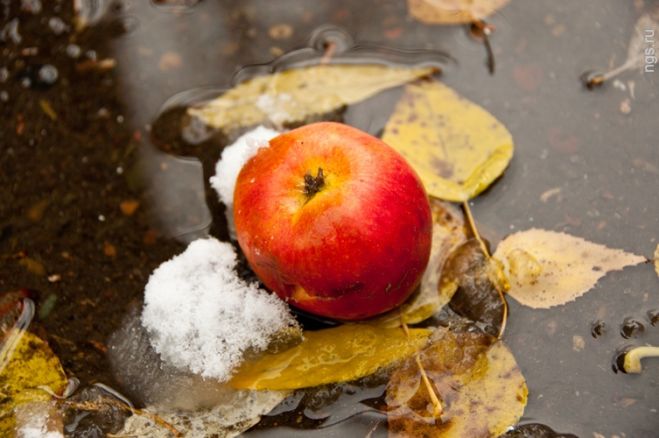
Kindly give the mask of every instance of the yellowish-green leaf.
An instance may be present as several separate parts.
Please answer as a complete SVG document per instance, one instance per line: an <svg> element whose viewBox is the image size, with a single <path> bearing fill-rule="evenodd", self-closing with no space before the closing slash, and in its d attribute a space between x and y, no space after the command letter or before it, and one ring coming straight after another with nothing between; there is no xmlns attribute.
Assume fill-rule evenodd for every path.
<svg viewBox="0 0 659 438"><path fill-rule="evenodd" d="M470 330L440 327L436 330L427 346L419 354L421 363L441 403L441 414L436 416L427 388L423 383L417 362L407 359L393 374L387 387L386 401L388 408L389 437L497 437L517 422L522 415L527 401L528 392L525 381L512 354L502 342L482 332Z"/></svg>
<svg viewBox="0 0 659 438"><path fill-rule="evenodd" d="M428 24L460 24L474 22L485 18L493 13L507 4L511 0L408 0L408 8L412 16L419 21Z"/></svg>
<svg viewBox="0 0 659 438"><path fill-rule="evenodd" d="M546 308L567 303L574 300L587 292L607 273L644 262L644 257L617 249L613 249L564 233L538 229L531 229L510 235L499 245L493 257L502 262L510 283L508 294L522 304L534 308Z"/></svg>
<svg viewBox="0 0 659 438"><path fill-rule="evenodd" d="M445 200L460 202L473 198L488 187L505 169L513 156L513 141L510 133L496 118L479 106L463 98L450 88L437 81L427 81L407 85L403 95L385 128L382 140L400 152L418 173L430 195Z"/></svg>
<svg viewBox="0 0 659 438"><path fill-rule="evenodd" d="M233 387L240 389L266 389L277 390L296 389L337 382L351 381L371 374L382 368L408 356L423 347L432 331L425 329L411 329L408 337L401 328L385 328L364 324L346 324L335 328L306 332L302 343L286 351L276 354L262 356L255 360L249 360L244 363L230 382Z"/></svg>
<svg viewBox="0 0 659 438"><path fill-rule="evenodd" d="M18 405L30 402L46 401L52 398L49 393L61 393L66 386L67 379L59 361L46 343L35 335L29 332L22 332L15 329L8 333L0 355L0 363L2 367L0 371L0 392L2 396L0 403L0 436L10 436L14 426L13 410Z"/></svg>
<svg viewBox="0 0 659 438"><path fill-rule="evenodd" d="M455 289L440 289L439 285L441 276L446 260L453 250L467 240L467 234L463 215L460 209L454 205L435 199L431 198L430 202L433 221L432 247L428 265L421 281L418 291L405 303L399 309L395 309L376 319L372 322L388 327L399 327L403 321L408 324L416 324L425 320L432 316L450 301Z"/></svg>
<svg viewBox="0 0 659 438"><path fill-rule="evenodd" d="M433 68L399 68L377 65L334 65L330 64L313 66L279 72L269 75L259 76L238 85L212 101L199 108L191 108L188 113L199 118L206 124L219 129L231 130L236 128L266 123L280 127L287 122L303 121L311 116L331 112L342 106L358 102L385 90L433 73Z"/></svg>

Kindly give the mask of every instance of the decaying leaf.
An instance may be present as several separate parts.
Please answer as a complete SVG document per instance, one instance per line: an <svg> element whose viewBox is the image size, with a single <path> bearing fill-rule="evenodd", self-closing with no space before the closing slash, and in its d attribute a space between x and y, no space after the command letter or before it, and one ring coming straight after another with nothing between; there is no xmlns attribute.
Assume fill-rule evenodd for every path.
<svg viewBox="0 0 659 438"><path fill-rule="evenodd" d="M408 8L411 15L416 19L421 22L429 24L456 24L469 23L483 19L490 15L507 4L510 0L408 0Z"/></svg>
<svg viewBox="0 0 659 438"><path fill-rule="evenodd" d="M363 324L347 324L332 328L306 332L304 341L297 346L277 354L265 355L255 360L248 360L242 365L229 383L234 387L240 389L255 389L288 390L316 386L329 383L351 381L372 374L378 370L412 354L423 346L432 332L426 329L410 329L408 337L401 328L386 328Z"/></svg>
<svg viewBox="0 0 659 438"><path fill-rule="evenodd" d="M547 308L567 303L576 299L588 291L607 273L644 262L645 258L641 256L587 241L581 238L564 233L538 229L530 229L507 236L499 245L493 257L502 262L504 269L510 281L509 295L522 304L534 308Z"/></svg>
<svg viewBox="0 0 659 438"><path fill-rule="evenodd" d="M238 391L234 397L209 409L200 409L195 411L165 410L151 406L144 410L155 414L170 425L185 437L203 437L230 438L239 435L259 422L261 416L268 413L286 397L288 393L280 391ZM159 438L168 438L172 436L170 430L155 422L152 417L144 415L132 415L126 422L123 429L117 436L131 436Z"/></svg>
<svg viewBox="0 0 659 438"><path fill-rule="evenodd" d="M454 290L444 289L439 288L440 277L449 254L468 238L463 215L460 209L453 205L436 199L431 198L430 202L433 219L432 244L429 262L421 281L419 289L414 296L400 307L374 320L373 323L389 327L398 327L403 322L410 324L416 324L425 320L434 314L450 301Z"/></svg>
<svg viewBox="0 0 659 438"><path fill-rule="evenodd" d="M440 199L461 202L472 198L487 188L505 169L513 155L513 143L511 135L505 127L489 113L479 106L461 97L450 88L437 81L425 81L407 85L403 95L386 125L382 140L399 151L419 174L429 194Z"/></svg>
<svg viewBox="0 0 659 438"><path fill-rule="evenodd" d="M480 243L476 239L471 239L460 246L450 255L445 265L440 284L440 289L444 295L452 296L449 306L454 312L475 322L482 324L485 331L496 337L500 331L505 309L498 290L506 291L507 285L499 264L496 260L489 258L483 253Z"/></svg>
<svg viewBox="0 0 659 438"><path fill-rule="evenodd" d="M427 389L422 383L418 367L414 360L406 360L393 374L387 387L386 401L389 408L388 419L390 437L497 437L517 422L523 413L528 393L525 381L512 354L501 341L473 328L450 328L440 327L433 334L429 343L420 353L420 360L442 404L442 414L438 417L434 416Z"/></svg>
<svg viewBox="0 0 659 438"><path fill-rule="evenodd" d="M241 127L267 123L280 127L287 122L302 121L313 115L328 113L343 106L361 101L381 91L433 73L433 68L409 68L374 65L336 65L328 64L288 70L254 78L238 85L202 107L189 109L190 114L199 118L206 124L216 128L230 130Z"/></svg>
<svg viewBox="0 0 659 438"><path fill-rule="evenodd" d="M13 329L7 336L15 339L6 341L0 353L0 393L2 397L0 401L0 436L11 436L14 425L13 409L21 404L30 402L47 401L53 397L49 393L59 394L63 391L67 383L66 376L59 361L46 342L30 332Z"/></svg>

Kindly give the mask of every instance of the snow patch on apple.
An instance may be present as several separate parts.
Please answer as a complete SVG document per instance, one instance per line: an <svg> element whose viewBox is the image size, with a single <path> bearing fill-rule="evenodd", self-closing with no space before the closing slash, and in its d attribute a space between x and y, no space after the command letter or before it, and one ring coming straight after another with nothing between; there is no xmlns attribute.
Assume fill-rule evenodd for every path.
<svg viewBox="0 0 659 438"><path fill-rule="evenodd" d="M270 146L268 141L281 133L263 126L259 126L242 135L233 143L226 147L216 165L216 174L210 178L210 183L219 195L221 202L225 204L226 208L226 217L229 228L230 234L235 239L235 228L233 220L233 198L237 179L240 171L247 161L255 155L259 149Z"/></svg>
<svg viewBox="0 0 659 438"><path fill-rule="evenodd" d="M256 352L264 351L277 334L297 325L286 304L274 295L242 280L235 271L237 257L233 245L211 238L193 241L184 252L164 263L153 272L145 288L145 303L142 316L142 324L149 334L154 350L160 354L163 360L177 368L190 371L201 376L226 381L243 359L245 351Z"/></svg>

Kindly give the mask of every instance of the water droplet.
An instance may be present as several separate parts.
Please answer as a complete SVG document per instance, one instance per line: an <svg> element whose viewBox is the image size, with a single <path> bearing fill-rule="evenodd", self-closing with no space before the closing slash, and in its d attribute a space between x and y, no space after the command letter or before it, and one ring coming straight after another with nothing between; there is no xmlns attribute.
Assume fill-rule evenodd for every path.
<svg viewBox="0 0 659 438"><path fill-rule="evenodd" d="M56 82L58 78L58 70L53 65L47 64L41 67L38 72L38 79L39 85L50 86Z"/></svg>
<svg viewBox="0 0 659 438"><path fill-rule="evenodd" d="M70 44L66 46L66 53L69 57L74 58L78 58L81 54L82 50L81 50L80 46L79 46L75 44Z"/></svg>
<svg viewBox="0 0 659 438"><path fill-rule="evenodd" d="M66 24L61 18L57 17L51 17L48 22L48 25L52 32L56 35L60 35L68 30L68 26Z"/></svg>
<svg viewBox="0 0 659 438"><path fill-rule="evenodd" d="M638 337L645 329L644 325L640 322L630 317L625 318L621 327L620 333L622 337L626 339Z"/></svg>
<svg viewBox="0 0 659 438"><path fill-rule="evenodd" d="M605 334L607 331L606 323L600 320L597 320L591 323L591 334L593 338L598 338Z"/></svg>

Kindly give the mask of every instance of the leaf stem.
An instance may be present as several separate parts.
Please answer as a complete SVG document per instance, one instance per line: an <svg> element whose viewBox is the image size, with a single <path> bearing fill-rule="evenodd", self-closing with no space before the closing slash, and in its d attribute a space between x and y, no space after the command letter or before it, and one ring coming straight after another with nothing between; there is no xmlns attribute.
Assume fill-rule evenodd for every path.
<svg viewBox="0 0 659 438"><path fill-rule="evenodd" d="M437 394L422 364L418 351L414 353L415 361L418 367L423 381L431 401L433 405L433 414L434 418L439 418L443 413L443 408L442 403ZM410 336L408 327L406 322L404 321L402 313L400 315L401 322L401 326L408 337Z"/></svg>
<svg viewBox="0 0 659 438"><path fill-rule="evenodd" d="M491 258L489 251L476 226L468 201L464 201L462 205L470 228L475 239L478 241L482 251L488 260L488 262ZM496 282L493 283L501 301L503 307L501 323L498 335L498 339L502 338L506 328L508 316L508 304L503 291L501 290L501 286Z"/></svg>
<svg viewBox="0 0 659 438"><path fill-rule="evenodd" d="M636 347L626 352L624 356L623 367L624 372L634 374L642 373L642 367L641 360L650 357L659 357L659 347L653 346L639 346L641 347Z"/></svg>

